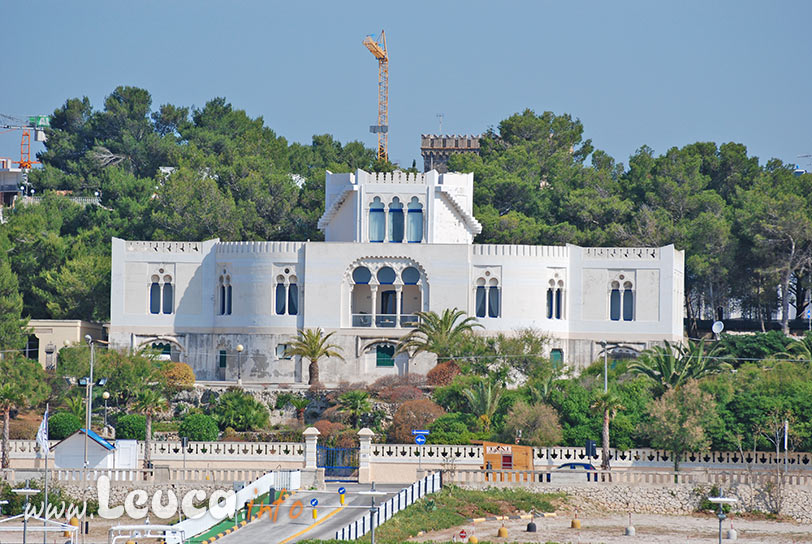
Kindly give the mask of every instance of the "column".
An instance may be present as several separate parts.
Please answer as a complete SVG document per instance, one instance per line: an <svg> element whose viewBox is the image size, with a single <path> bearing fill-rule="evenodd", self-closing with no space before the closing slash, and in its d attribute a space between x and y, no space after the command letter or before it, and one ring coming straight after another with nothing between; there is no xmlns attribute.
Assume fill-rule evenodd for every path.
<svg viewBox="0 0 812 544"><path fill-rule="evenodd" d="M402 294L403 286L401 285L395 286L396 296L396 306L395 310L396 316L396 327L402 327L401 321L402 307L402 300L403 292Z"/></svg>
<svg viewBox="0 0 812 544"><path fill-rule="evenodd" d="M360 446L359 451L359 483L369 483L372 481L371 454L371 441L375 434L375 433L368 428L364 427L358 433Z"/></svg>
<svg viewBox="0 0 812 544"><path fill-rule="evenodd" d="M320 433L315 427L309 427L302 433L305 439L304 458L305 469L317 469L317 440Z"/></svg>
<svg viewBox="0 0 812 544"><path fill-rule="evenodd" d="M378 285L370 285L371 299L371 327L377 327L377 295Z"/></svg>

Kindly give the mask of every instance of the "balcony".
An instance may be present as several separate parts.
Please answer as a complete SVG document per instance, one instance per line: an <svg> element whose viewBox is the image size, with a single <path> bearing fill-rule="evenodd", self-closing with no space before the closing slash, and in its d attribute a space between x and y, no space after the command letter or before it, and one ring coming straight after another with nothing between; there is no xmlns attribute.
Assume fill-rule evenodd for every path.
<svg viewBox="0 0 812 544"><path fill-rule="evenodd" d="M361 328L397 328L399 323L400 328L412 328L417 326L419 322L418 316L411 314L397 315L399 314L383 314L375 315L373 325L373 316L369 314L352 314L352 327Z"/></svg>

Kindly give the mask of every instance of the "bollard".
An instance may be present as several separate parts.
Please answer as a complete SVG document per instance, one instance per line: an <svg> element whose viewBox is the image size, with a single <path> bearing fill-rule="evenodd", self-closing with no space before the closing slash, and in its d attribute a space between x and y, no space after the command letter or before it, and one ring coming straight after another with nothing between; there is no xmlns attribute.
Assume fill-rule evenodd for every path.
<svg viewBox="0 0 812 544"><path fill-rule="evenodd" d="M344 494L340 494L340 505L343 506L345 505L345 496Z"/></svg>
<svg viewBox="0 0 812 544"><path fill-rule="evenodd" d="M312 517L314 521L317 520L317 508L314 507L312 511Z"/></svg>
<svg viewBox="0 0 812 544"><path fill-rule="evenodd" d="M526 532L530 532L534 533L537 532L537 526L535 522L534 521L530 521L527 526Z"/></svg>
<svg viewBox="0 0 812 544"><path fill-rule="evenodd" d="M581 529L581 522L579 518L578 520L578 512L579 511L575 510L575 514L573 519L571 522L571 528L574 529Z"/></svg>
<svg viewBox="0 0 812 544"><path fill-rule="evenodd" d="M631 512L629 512L628 515L629 520L628 525L625 529L625 531L624 535L627 536L636 536L636 532L635 528L632 524L631 516Z"/></svg>
<svg viewBox="0 0 812 544"><path fill-rule="evenodd" d="M74 516L70 519L69 524L71 526L76 527L78 528L80 524L78 518ZM69 537L71 536L71 532L69 531L64 531L63 534L64 537Z"/></svg>
<svg viewBox="0 0 812 544"><path fill-rule="evenodd" d="M497 537L502 538L507 538L508 536L508 532L504 524L498 529L497 536Z"/></svg>
<svg viewBox="0 0 812 544"><path fill-rule="evenodd" d="M476 536L472 535L473 536L468 537L468 543L471 544L478 544L479 542L478 538Z"/></svg>
<svg viewBox="0 0 812 544"><path fill-rule="evenodd" d="M727 532L726 535L726 539L731 540L737 540L737 531L733 528L733 524L731 520L731 523L730 528Z"/></svg>

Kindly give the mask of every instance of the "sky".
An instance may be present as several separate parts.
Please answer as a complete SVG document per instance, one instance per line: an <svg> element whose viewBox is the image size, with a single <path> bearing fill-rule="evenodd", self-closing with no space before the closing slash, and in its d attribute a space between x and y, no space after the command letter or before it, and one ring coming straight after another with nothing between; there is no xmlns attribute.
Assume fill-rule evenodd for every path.
<svg viewBox="0 0 812 544"><path fill-rule="evenodd" d="M154 110L164 103L202 107L210 99L221 96L290 141L309 143L313 134L331 133L342 142L357 140L375 148L375 136L368 132L377 115L377 62L362 44L364 37L385 30L390 57L390 159L406 166L419 159L420 134L440 132L438 114L443 114L443 133L479 134L524 108L570 114L584 123L586 138L624 164L642 144L659 153L697 141L741 142L763 162L774 157L812 170L812 158L797 158L812 153L812 31L812 2L694 1L507 1L305 2L169 0L71 2L40 0L33 2L11 2L4 6L0 49L3 53L0 113L17 117L52 112L69 98L87 96L96 109L118 85L140 86L151 92ZM19 157L19 133L0 134L0 156Z"/></svg>

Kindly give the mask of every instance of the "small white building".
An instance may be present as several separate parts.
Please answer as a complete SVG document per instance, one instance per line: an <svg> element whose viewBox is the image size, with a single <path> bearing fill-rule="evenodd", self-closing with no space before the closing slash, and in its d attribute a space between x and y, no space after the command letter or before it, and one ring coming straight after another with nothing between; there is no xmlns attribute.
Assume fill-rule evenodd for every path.
<svg viewBox="0 0 812 544"><path fill-rule="evenodd" d="M110 343L119 347L154 346L191 365L199 380L237 380L271 383L307 383L307 364L284 357L285 348L299 328L321 328L336 335L331 339L342 347L345 361L328 359L320 363L322 381L328 385L344 381L371 381L388 374L425 373L436 363L430 354L393 356L395 342L412 329L418 311L458 308L479 319L486 335L531 327L551 336L551 357L580 368L599 357L602 341L620 344L624 350L638 351L666 340L679 342L683 336L684 253L671 246L656 248L587 248L576 246L545 246L473 244L482 227L473 216L473 175L456 173L368 173L360 170L353 174L327 174L325 211L318 224L325 234L325 242L188 242L170 241L140 242L113 238Z"/></svg>
<svg viewBox="0 0 812 544"><path fill-rule="evenodd" d="M87 433L87 449L88 469L130 469L137 468L138 444L136 440L117 440L114 444L106 440L92 430ZM52 447L55 468L64 469L84 468L85 437L86 429L81 429Z"/></svg>

